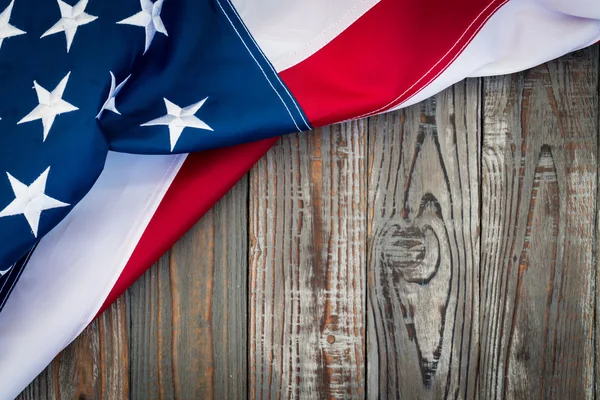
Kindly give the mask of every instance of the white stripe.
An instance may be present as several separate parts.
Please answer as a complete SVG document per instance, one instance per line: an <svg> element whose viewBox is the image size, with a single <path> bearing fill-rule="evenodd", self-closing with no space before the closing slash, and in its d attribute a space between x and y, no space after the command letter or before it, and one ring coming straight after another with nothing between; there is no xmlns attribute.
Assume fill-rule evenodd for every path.
<svg viewBox="0 0 600 400"><path fill-rule="evenodd" d="M476 77L509 74L527 69L559 57L572 51L591 45L600 39L600 0L593 0L593 4L588 0L511 0L492 16L474 39L446 70L413 97L388 111L391 111L417 103L432 96L466 77ZM582 18L581 13L584 8L589 18ZM572 6L575 15L568 13ZM552 9L547 8L547 3L552 3ZM557 9L564 10L557 13Z"/></svg>
<svg viewBox="0 0 600 400"><path fill-rule="evenodd" d="M281 71L291 67L311 56L330 42L381 0L232 0L233 4L260 47L277 71Z"/></svg>
<svg viewBox="0 0 600 400"><path fill-rule="evenodd" d="M109 153L105 170L91 191L57 227L42 239L0 314L0 399L12 399L45 368L47 364L91 322L116 282L151 218L186 157L185 155L145 156Z"/></svg>

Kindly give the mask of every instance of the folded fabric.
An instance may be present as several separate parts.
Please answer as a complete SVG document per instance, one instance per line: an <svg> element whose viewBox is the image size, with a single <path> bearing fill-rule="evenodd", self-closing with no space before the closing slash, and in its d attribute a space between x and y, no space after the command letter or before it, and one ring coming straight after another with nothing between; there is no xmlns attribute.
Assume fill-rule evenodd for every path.
<svg viewBox="0 0 600 400"><path fill-rule="evenodd" d="M105 303L119 293L231 187L272 144L276 136L349 119L369 116L413 104L466 77L508 73L534 66L600 40L600 3L590 0L465 0L420 2L409 0L162 0L86 0L40 4L34 0L0 1L0 55L3 64L0 85L8 95L0 99L0 169L6 173L0 180L0 292L0 398L13 398L58 352L79 334ZM225 147L248 142L252 144L189 156L185 153Z"/></svg>

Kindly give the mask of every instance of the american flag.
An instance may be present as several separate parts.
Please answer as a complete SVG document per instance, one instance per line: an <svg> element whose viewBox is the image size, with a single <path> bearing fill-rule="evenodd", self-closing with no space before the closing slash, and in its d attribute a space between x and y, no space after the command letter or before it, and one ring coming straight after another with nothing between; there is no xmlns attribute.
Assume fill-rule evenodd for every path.
<svg viewBox="0 0 600 400"><path fill-rule="evenodd" d="M580 0L169 0L0 0L0 243L0 398L12 398L109 303L152 263L240 178L280 135L345 120L378 114L413 104L466 77L509 73L527 68L600 40L600 3Z"/></svg>
<svg viewBox="0 0 600 400"><path fill-rule="evenodd" d="M11 0L0 16L0 56L2 60L1 84L6 94L0 102L1 129L0 146L0 169L6 175L0 181L0 238L5 245L0 248L1 265L12 265L73 209L90 189L102 171L108 150L135 153L186 153L311 128L296 102L250 37L231 3L226 0L208 1L130 1L116 2L80 0L72 5L62 1Z"/></svg>

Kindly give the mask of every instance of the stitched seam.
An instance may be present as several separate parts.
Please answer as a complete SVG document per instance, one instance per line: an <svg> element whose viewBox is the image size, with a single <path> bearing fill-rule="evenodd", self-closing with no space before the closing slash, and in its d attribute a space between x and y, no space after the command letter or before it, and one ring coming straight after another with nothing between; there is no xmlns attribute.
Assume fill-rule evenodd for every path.
<svg viewBox="0 0 600 400"><path fill-rule="evenodd" d="M17 268L16 267L15 268L16 264L13 264L10 271L9 271L5 281L3 283L1 288L0 286L0 292L1 294L3 290L13 273ZM4 303L3 301L2 305L0 305L0 309L1 309ZM7 295L4 301L5 301L8 296Z"/></svg>
<svg viewBox="0 0 600 400"><path fill-rule="evenodd" d="M254 55L237 29L227 13L221 4L220 0L215 0L219 6L232 27L243 44L259 68L262 72L265 78L271 87L277 95L284 106L297 129L299 133L302 131L299 127L287 105L276 88L274 86L267 74L257 60Z"/></svg>
<svg viewBox="0 0 600 400"><path fill-rule="evenodd" d="M435 64L412 85L392 101L376 110L362 115L355 118L357 119L366 117L380 112L390 107L393 107L396 102L412 89L448 56L470 29L486 10L494 4L494 0L481 11L452 46ZM471 40L478 32L478 29L463 46L455 56L448 64L449 65L455 60L465 47L469 44ZM423 85L423 89L425 87L444 71L440 71L434 78L430 79L426 85ZM481 26L493 15L493 11L481 24ZM500 6L506 3L509 0L505 0ZM408 98L408 100L418 93L418 92Z"/></svg>
<svg viewBox="0 0 600 400"><path fill-rule="evenodd" d="M9 270L7 277L6 275L6 280L5 280L0 288L0 293L1 293L8 281L10 277L16 268L15 267L18 262L14 264L11 267L10 272Z"/></svg>
<svg viewBox="0 0 600 400"><path fill-rule="evenodd" d="M14 288L14 287L19 280L28 262L31 255L28 255L27 259L25 261L23 266L19 271L18 276L15 277L11 286L7 292L7 294L3 301L0 305L0 313L3 309L3 308Z"/></svg>
<svg viewBox="0 0 600 400"><path fill-rule="evenodd" d="M407 89L403 93L387 104L375 110L351 119L353 120L368 117L384 111L391 107L408 92L414 88L418 84L450 54L480 17L491 7L495 4L495 0L493 0L490 4L483 9L465 30L450 49L425 73ZM479 26L469 39L464 43L462 47L440 72L432 78L419 90L404 101L406 101L413 97L430 84L434 80L445 71L450 64L459 56L477 34L481 28L497 10L510 0L504 0L481 22Z"/></svg>
<svg viewBox="0 0 600 400"><path fill-rule="evenodd" d="M237 11L231 0L226 0L243 27L252 41L263 57L281 85L293 103L306 127L307 127L310 131L311 127L305 118L302 111L294 97L292 96L287 87L282 80L272 64L266 56L243 21L243 20Z"/></svg>
<svg viewBox="0 0 600 400"><path fill-rule="evenodd" d="M243 20L235 8L231 0L227 0L230 6L253 42L267 63L270 68L273 72L294 105L295 106L307 129L312 129L309 123L304 117L303 113L297 101L292 95L274 67L254 38L250 31L248 29Z"/></svg>
<svg viewBox="0 0 600 400"><path fill-rule="evenodd" d="M6 285L10 277L17 268L16 267L20 260L15 263L12 266L6 277L6 279L3 283L1 288L0 286L0 294ZM26 263L30 257L30 256L37 245L33 247L32 247L27 254L25 262L26 265ZM0 305L0 308L2 308L2 305Z"/></svg>
<svg viewBox="0 0 600 400"><path fill-rule="evenodd" d="M30 250L30 251L24 261L23 267L19 270L19 273L17 277L13 280L12 284L7 293L7 294L0 305L0 311L2 310L6 302L10 296L10 294L18 281L21 275L28 263L35 249L35 247ZM9 273L5 282L3 284L1 289L0 287L0 293L1 293L13 272L18 268L13 267L13 268Z"/></svg>
<svg viewBox="0 0 600 400"><path fill-rule="evenodd" d="M506 0L498 5L485 19L476 30L472 36L468 39L462 47L444 67L433 77L429 79L429 81L414 93L407 98L399 102L395 101L386 111L398 106L408 101L417 95L427 87L434 81L442 74L446 71L449 66L462 54L464 50L472 41L482 28L496 12L500 8L510 0Z"/></svg>
<svg viewBox="0 0 600 400"><path fill-rule="evenodd" d="M174 169L174 165L183 157L187 156L187 154L179 155L174 158L163 175L159 183L151 194L142 211L132 226L135 228L129 232L133 231L137 232L142 219L143 219L147 209L154 203L157 193L163 190L163 185L169 175L170 177ZM83 316L89 315L89 312L94 304L98 304L97 296L90 300L85 308L85 312ZM78 325L74 330L72 330L69 336L69 340L73 340L75 337L81 330ZM125 250L122 248L126 246L122 246L119 250L118 263L120 263L122 258L122 254ZM131 254L135 250L135 246L133 247ZM130 255L125 263L129 260ZM113 284L111 288L114 286L114 281ZM119 277L122 272L122 268ZM89 323L89 321L85 324Z"/></svg>
<svg viewBox="0 0 600 400"><path fill-rule="evenodd" d="M323 44L320 48L303 58L303 60L309 57L330 43L338 35L325 40L321 39L340 25L346 20L352 18L357 11L367 0L362 0L353 7L325 30L320 33L308 43L292 53L289 54L280 60L277 60L277 64L282 64L282 70L292 67L295 64L289 65L285 65L287 61L310 48L316 43L323 42ZM377 0L372 4L371 8L378 4L382 0Z"/></svg>

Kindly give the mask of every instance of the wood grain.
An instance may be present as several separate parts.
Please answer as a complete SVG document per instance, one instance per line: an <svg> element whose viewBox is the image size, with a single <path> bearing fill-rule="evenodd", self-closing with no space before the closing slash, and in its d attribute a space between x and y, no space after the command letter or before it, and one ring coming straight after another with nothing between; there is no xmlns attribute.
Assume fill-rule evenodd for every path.
<svg viewBox="0 0 600 400"><path fill-rule="evenodd" d="M322 129L309 134L304 133L284 137L251 171L250 222L250 375L249 398L254 399L287 398L362 398L365 394L364 342L365 272L365 245L366 121L360 121Z"/></svg>
<svg viewBox="0 0 600 400"><path fill-rule="evenodd" d="M484 130L482 160L482 242L481 287L481 348L477 381L480 398L540 399L551 398L592 398L594 393L594 307L595 297L594 224L597 202L598 46L570 55L520 74L484 79Z"/></svg>
<svg viewBox="0 0 600 400"><path fill-rule="evenodd" d="M269 399L273 398L432 399L579 399L600 397L600 327L599 220L598 211L599 45L517 75L464 81L424 102L398 112L286 137L243 180L127 292L51 363L17 399L24 400L119 399Z"/></svg>
<svg viewBox="0 0 600 400"><path fill-rule="evenodd" d="M372 118L369 127L369 249L368 272L369 313L368 398L472 398L475 381L471 377L475 371L478 341L479 297L478 255L479 251L479 95L479 80L468 80L426 101L401 111Z"/></svg>
<svg viewBox="0 0 600 400"><path fill-rule="evenodd" d="M107 310L100 317L90 324L77 339L55 358L53 362L33 381L17 399L21 400L46 400L127 399L129 391L129 368L127 320L127 307L124 295Z"/></svg>
<svg viewBox="0 0 600 400"><path fill-rule="evenodd" d="M241 399L247 396L247 242L248 179L244 178L210 211L154 266L131 288L131 351L132 399Z"/></svg>

